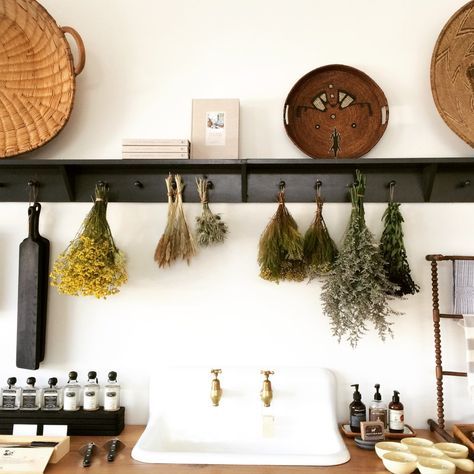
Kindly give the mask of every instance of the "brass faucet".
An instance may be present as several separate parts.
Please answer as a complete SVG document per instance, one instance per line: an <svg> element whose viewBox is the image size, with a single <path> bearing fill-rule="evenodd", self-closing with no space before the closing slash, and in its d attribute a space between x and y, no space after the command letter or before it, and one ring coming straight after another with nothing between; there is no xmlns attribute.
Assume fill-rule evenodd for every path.
<svg viewBox="0 0 474 474"><path fill-rule="evenodd" d="M273 392L271 382L269 379L269 376L274 374L274 371L265 370L261 370L261 375L262 373L265 377L262 388L260 392L260 397L263 402L265 407L269 407L271 403L273 396Z"/></svg>
<svg viewBox="0 0 474 474"><path fill-rule="evenodd" d="M211 392L210 397L213 404L213 406L219 406L219 403L223 392L220 385L220 380L219 382L218 375L223 372L222 371L221 369L212 369L210 373L215 375L213 381L212 379Z"/></svg>

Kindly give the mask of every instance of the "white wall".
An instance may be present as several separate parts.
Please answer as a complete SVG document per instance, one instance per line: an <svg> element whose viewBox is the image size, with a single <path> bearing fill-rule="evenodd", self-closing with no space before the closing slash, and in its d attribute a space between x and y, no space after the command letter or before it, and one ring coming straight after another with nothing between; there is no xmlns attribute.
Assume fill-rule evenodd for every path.
<svg viewBox="0 0 474 474"><path fill-rule="evenodd" d="M201 1L43 0L43 4L61 25L72 25L82 34L87 50L87 66L77 80L77 95L71 119L58 138L30 155L36 158L120 158L122 137L190 137L191 99L198 97L239 97L241 101L241 158L303 157L286 136L282 122L282 105L292 85L305 73L324 64L344 63L364 70L382 87L390 104L390 124L381 142L370 152L370 157L469 157L472 151L441 121L431 97L429 77L430 55L443 24L465 0L358 0L333 0L330 5L320 0ZM166 204L109 204L109 219L119 247L126 252L129 262L129 282L120 294L105 301L59 296L53 288L50 293L47 356L36 375L42 383L55 374L64 383L68 370L78 370L82 382L88 369L98 370L102 382L108 370L118 370L130 423L145 423L147 416L147 383L155 367L171 365L250 365L268 368L284 365L331 367L338 379L338 417L344 421L352 394L349 384L360 383L365 402L370 400L374 383L380 382L386 401L394 388L400 391L408 423L421 428L436 412L433 336L431 317L430 267L423 257L430 253L474 254L474 208L472 204L403 204L407 250L415 279L423 291L393 305L405 314L394 321L395 339L382 342L371 332L355 351L331 337L328 321L320 309L320 284L269 283L259 279L256 258L258 237L275 209L273 204L215 204L212 209L223 214L231 229L228 242L222 247L201 252L189 267L181 263L168 270L157 269L152 254L165 224ZM15 368L18 245L26 235L26 204L0 204L0 381L15 373L22 382L31 373ZM53 257L63 250L78 228L90 204L45 204L43 210L41 232L51 240ZM447 419L470 421L473 411L464 378L446 382ZM465 370L461 328L448 322L443 343L445 369ZM349 218L349 204L326 204L325 217L335 240L340 241ZM303 230L309 225L315 208L309 204L290 204L289 208ZM367 204L367 222L378 238L381 233L382 204ZM442 267L442 306L449 311L449 268ZM191 223L200 210L198 204L188 204L185 210Z"/></svg>

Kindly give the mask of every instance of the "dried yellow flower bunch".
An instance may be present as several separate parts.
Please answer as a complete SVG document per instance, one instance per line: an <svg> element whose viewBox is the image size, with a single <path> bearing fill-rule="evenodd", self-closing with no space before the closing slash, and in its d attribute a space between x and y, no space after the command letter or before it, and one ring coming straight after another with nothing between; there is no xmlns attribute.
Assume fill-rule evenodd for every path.
<svg viewBox="0 0 474 474"><path fill-rule="evenodd" d="M106 217L107 199L107 191L104 183L96 186L94 206L86 217L78 234L65 250L57 257L50 275L52 286L57 287L59 293L77 296L94 296L99 299L118 293L120 288L127 280L127 274L125 264L125 256L115 245Z"/></svg>

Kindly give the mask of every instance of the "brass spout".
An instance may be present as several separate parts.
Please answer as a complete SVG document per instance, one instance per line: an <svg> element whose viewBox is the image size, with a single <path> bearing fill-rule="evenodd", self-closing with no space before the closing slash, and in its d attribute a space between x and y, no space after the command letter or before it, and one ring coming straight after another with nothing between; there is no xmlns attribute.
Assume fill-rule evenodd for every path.
<svg viewBox="0 0 474 474"><path fill-rule="evenodd" d="M212 369L210 374L214 374L214 379L212 380L210 397L213 404L213 406L219 406L219 403L223 392L220 385L220 380L219 382L218 375L223 372L222 371L221 369Z"/></svg>
<svg viewBox="0 0 474 474"><path fill-rule="evenodd" d="M262 370L261 372L265 377L262 388L260 392L260 397L263 402L265 407L269 407L271 403L273 396L273 392L271 382L269 379L269 376L274 374L274 371L266 371Z"/></svg>

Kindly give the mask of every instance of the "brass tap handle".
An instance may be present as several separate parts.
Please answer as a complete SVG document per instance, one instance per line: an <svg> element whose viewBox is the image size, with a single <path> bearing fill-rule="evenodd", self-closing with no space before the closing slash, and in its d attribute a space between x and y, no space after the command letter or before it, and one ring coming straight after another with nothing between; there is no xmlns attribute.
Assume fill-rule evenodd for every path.
<svg viewBox="0 0 474 474"><path fill-rule="evenodd" d="M261 372L260 373L265 376L265 380L269 380L269 376L272 375L274 375L275 372L274 371L266 370L261 370Z"/></svg>
<svg viewBox="0 0 474 474"><path fill-rule="evenodd" d="M210 373L213 374L214 374L216 380L218 377L218 375L222 373L222 370L220 369L212 369Z"/></svg>

